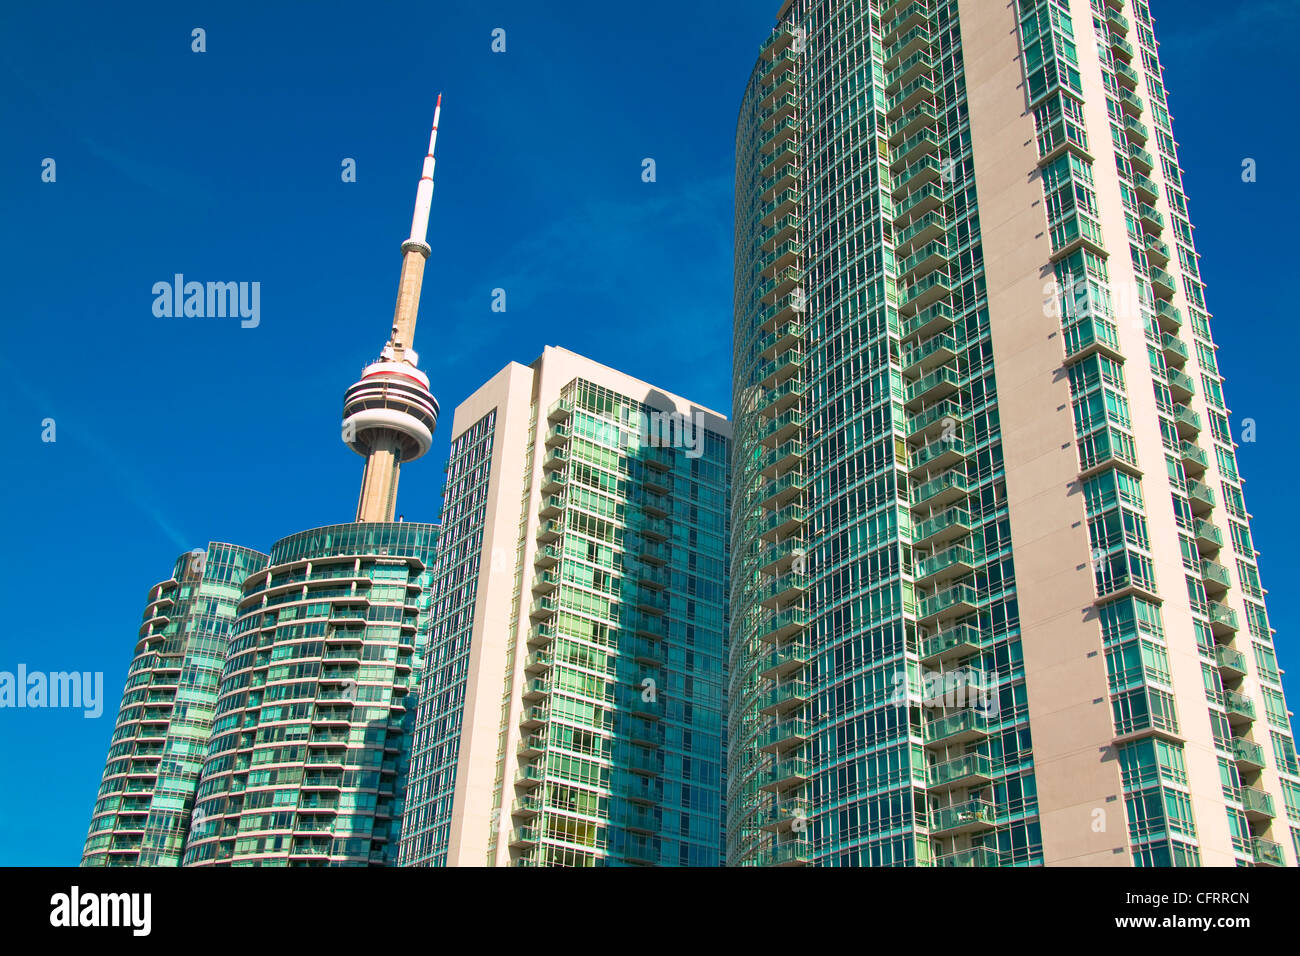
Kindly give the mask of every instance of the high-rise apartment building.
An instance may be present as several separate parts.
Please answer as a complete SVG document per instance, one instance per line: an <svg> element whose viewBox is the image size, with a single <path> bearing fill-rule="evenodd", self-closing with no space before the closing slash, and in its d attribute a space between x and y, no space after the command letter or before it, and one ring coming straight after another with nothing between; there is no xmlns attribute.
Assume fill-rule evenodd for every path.
<svg viewBox="0 0 1300 956"><path fill-rule="evenodd" d="M204 550L179 555L171 576L151 589L138 636L82 858L82 866L180 865L197 781L204 762L215 711L221 671L225 661L243 579L266 565L267 555L233 545L213 542Z"/></svg>
<svg viewBox="0 0 1300 956"><path fill-rule="evenodd" d="M366 460L355 521L292 534L273 545L270 556L214 543L203 556L182 555L173 578L157 586L147 610L85 851L84 862L172 865L387 865L396 862L418 682L429 635L437 525L403 521L395 512L399 467L428 453L439 410L413 346L424 267L431 250L427 243L440 96L403 257L397 302L388 342L343 399L342 439Z"/></svg>
<svg viewBox="0 0 1300 956"><path fill-rule="evenodd" d="M729 672L728 862L738 865L1294 865L1300 840L1300 777L1236 461L1148 5L1125 0L785 0L748 82L737 130L732 607Z"/></svg>
<svg viewBox="0 0 1300 956"><path fill-rule="evenodd" d="M431 578L438 533L435 525L410 522L355 522L301 532L275 543L267 566L244 581L216 705L216 716L185 846L184 865L390 865L395 863L414 716L412 700L428 639Z"/></svg>
<svg viewBox="0 0 1300 956"><path fill-rule="evenodd" d="M563 349L549 348L530 367L512 363L461 404L455 414L435 584L436 604L418 719L400 861L410 865L716 865L721 862L725 642L727 629L729 424L713 412Z"/></svg>

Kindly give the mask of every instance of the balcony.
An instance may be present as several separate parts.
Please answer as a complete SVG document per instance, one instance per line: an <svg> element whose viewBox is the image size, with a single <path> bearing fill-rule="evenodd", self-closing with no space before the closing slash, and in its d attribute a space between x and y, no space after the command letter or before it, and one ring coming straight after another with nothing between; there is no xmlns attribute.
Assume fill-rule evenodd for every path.
<svg viewBox="0 0 1300 956"><path fill-rule="evenodd" d="M1115 56L1127 62L1131 62L1137 54L1134 47L1125 39L1117 35L1110 36L1110 46Z"/></svg>
<svg viewBox="0 0 1300 956"><path fill-rule="evenodd" d="M1252 774L1261 770L1266 766L1264 750L1258 743L1239 737L1234 737L1231 742L1232 746L1233 758L1237 765L1239 770L1247 774Z"/></svg>
<svg viewBox="0 0 1300 956"><path fill-rule="evenodd" d="M1249 787L1242 787L1239 793L1239 799L1243 806L1244 813L1250 822L1267 822L1275 817L1274 803L1271 795L1260 789Z"/></svg>
<svg viewBox="0 0 1300 956"><path fill-rule="evenodd" d="M921 340L903 349L901 363L905 375L913 376L926 373L955 359L958 354L958 345L954 336L947 332L942 332L927 339Z"/></svg>
<svg viewBox="0 0 1300 956"><path fill-rule="evenodd" d="M1206 593L1213 598L1219 597L1226 593L1231 587L1231 581L1228 570L1223 566L1213 561L1203 559L1201 563L1201 574Z"/></svg>
<svg viewBox="0 0 1300 956"><path fill-rule="evenodd" d="M574 408L574 404L572 400L562 398L553 403L548 410L548 421L552 423L557 423L567 420L571 415Z"/></svg>
<svg viewBox="0 0 1300 956"><path fill-rule="evenodd" d="M950 252L948 245L942 241L934 241L922 247L899 263L898 270L899 277L909 283L916 283L938 270L948 268Z"/></svg>
<svg viewBox="0 0 1300 956"><path fill-rule="evenodd" d="M971 624L958 623L923 640L920 645L919 653L922 663L928 666L934 666L965 658L979 651L980 647L980 634L978 628Z"/></svg>
<svg viewBox="0 0 1300 956"><path fill-rule="evenodd" d="M929 766L927 787L932 791L946 791L986 785L993 780L993 764L988 756L981 754L968 754L952 760Z"/></svg>
<svg viewBox="0 0 1300 956"><path fill-rule="evenodd" d="M1139 212L1141 224L1147 233L1158 233L1163 229L1165 224L1163 215L1151 205L1146 203L1139 203Z"/></svg>
<svg viewBox="0 0 1300 956"><path fill-rule="evenodd" d="M543 703L528 706L523 709L520 720L520 728L527 730L535 729L549 722L549 708L547 704Z"/></svg>
<svg viewBox="0 0 1300 956"><path fill-rule="evenodd" d="M1223 539L1222 532L1215 526L1206 520L1198 520L1194 526L1194 535L1199 550L1202 555L1216 553L1223 547Z"/></svg>
<svg viewBox="0 0 1300 956"><path fill-rule="evenodd" d="M899 288L900 300L898 307L900 316L911 316L951 295L953 287L949 278L945 273L936 272L904 288Z"/></svg>
<svg viewBox="0 0 1300 956"><path fill-rule="evenodd" d="M1187 492L1193 513L1201 517L1207 514L1215 507L1216 499L1212 488L1201 481L1193 479L1187 482Z"/></svg>
<svg viewBox="0 0 1300 956"><path fill-rule="evenodd" d="M759 338L756 345L761 359L770 361L783 352L801 345L804 332L804 324L799 318L779 322L774 329Z"/></svg>
<svg viewBox="0 0 1300 956"><path fill-rule="evenodd" d="M911 507L916 508L934 508L953 503L968 496L969 490L966 476L959 472L948 472L911 489Z"/></svg>
<svg viewBox="0 0 1300 956"><path fill-rule="evenodd" d="M760 713L773 716L782 715L805 706L811 698L812 691L808 682L801 680L792 680L777 685L765 693L762 699L763 705L760 709ZM805 652L805 663L807 658Z"/></svg>
<svg viewBox="0 0 1300 956"><path fill-rule="evenodd" d="M549 429L546 436L545 443L548 448L561 446L568 442L571 436L571 430L569 426L564 424L556 424Z"/></svg>
<svg viewBox="0 0 1300 956"><path fill-rule="evenodd" d="M946 240L949 224L941 213L933 211L916 218L905 227L897 230L894 237L895 253L896 258L902 258L910 255L922 246L940 240ZM926 157L922 162L908 168L908 172L922 168L938 167L938 161L933 157Z"/></svg>
<svg viewBox="0 0 1300 956"><path fill-rule="evenodd" d="M929 440L946 433L951 434L955 432L958 426L964 423L965 417L960 405L955 401L944 399L935 405L924 408L907 419L905 430L909 441Z"/></svg>
<svg viewBox="0 0 1300 956"><path fill-rule="evenodd" d="M1225 691L1223 696L1229 724L1235 727L1240 726L1249 726L1255 719L1255 707L1253 701L1243 695L1230 691Z"/></svg>
<svg viewBox="0 0 1300 956"><path fill-rule="evenodd" d="M808 614L803 608L791 608L772 614L761 621L758 628L758 637L761 641L778 644L805 630L808 623Z"/></svg>
<svg viewBox="0 0 1300 956"><path fill-rule="evenodd" d="M1277 843L1260 838L1253 838L1251 844L1256 866L1282 867L1286 865L1284 856L1281 846Z"/></svg>
<svg viewBox="0 0 1300 956"><path fill-rule="evenodd" d="M539 516L543 518L554 517L563 511L566 503L563 495L551 495L544 498L539 509Z"/></svg>
<svg viewBox="0 0 1300 956"><path fill-rule="evenodd" d="M542 678L530 678L525 681L522 690L521 699L527 702L534 703L545 700L549 695L551 691L549 680Z"/></svg>
<svg viewBox="0 0 1300 956"><path fill-rule="evenodd" d="M927 337L944 330L949 329L955 324L955 317L950 305L945 302L937 302L903 322L901 328L901 339L906 340L918 337Z"/></svg>
<svg viewBox="0 0 1300 956"><path fill-rule="evenodd" d="M959 438L939 438L909 452L908 470L914 480L933 472L954 467L965 462L968 449L965 441Z"/></svg>
<svg viewBox="0 0 1300 956"><path fill-rule="evenodd" d="M889 70L894 68L905 58L916 53L928 49L934 38L924 26L917 26L906 32L895 42L885 48L885 69Z"/></svg>
<svg viewBox="0 0 1300 956"><path fill-rule="evenodd" d="M1180 445L1179 451L1185 472L1189 477L1202 474L1207 470L1209 462L1208 454L1191 442L1183 441Z"/></svg>
<svg viewBox="0 0 1300 956"><path fill-rule="evenodd" d="M803 226L803 220L800 216L792 214L780 218L760 235L760 247L766 251L792 239L797 239L799 233Z"/></svg>
<svg viewBox="0 0 1300 956"><path fill-rule="evenodd" d="M942 366L927 374L918 380L908 385L905 391L907 407L914 409L958 393L960 380L958 373L951 366Z"/></svg>
<svg viewBox="0 0 1300 956"><path fill-rule="evenodd" d="M519 789L530 790L540 786L544 779L544 771L534 764L525 764L520 766L516 774L514 782Z"/></svg>
<svg viewBox="0 0 1300 956"><path fill-rule="evenodd" d="M567 485L567 479L563 472L544 472L541 487L541 491L543 495L551 494L563 491Z"/></svg>
<svg viewBox="0 0 1300 956"><path fill-rule="evenodd" d="M1129 156L1133 167L1143 173L1148 174L1154 170L1156 163L1152 154L1135 144L1129 143Z"/></svg>
<svg viewBox="0 0 1300 956"><path fill-rule="evenodd" d="M965 709L948 715L935 716L926 721L924 733L924 741L927 746L944 747L987 739L992 723L985 714L973 709Z"/></svg>
<svg viewBox="0 0 1300 956"><path fill-rule="evenodd" d="M1173 297L1177 290L1176 280L1165 270L1153 265L1149 269L1149 276L1155 295L1164 299L1169 299ZM1144 205L1147 210L1152 207Z"/></svg>
<svg viewBox="0 0 1300 956"><path fill-rule="evenodd" d="M551 543L559 538L563 530L563 526L561 521L554 519L549 519L540 523L537 533L537 541L544 543Z"/></svg>
<svg viewBox="0 0 1300 956"><path fill-rule="evenodd" d="M893 220L896 225L900 225L919 215L933 213L943 205L943 190L933 183L925 183L899 199L894 205Z"/></svg>
<svg viewBox="0 0 1300 956"><path fill-rule="evenodd" d="M1246 676L1247 672L1247 662L1244 654L1234 648L1221 644L1215 646L1214 654L1217 667L1223 680L1235 682Z"/></svg>
<svg viewBox="0 0 1300 956"><path fill-rule="evenodd" d="M1168 367L1182 368L1190 358L1190 352L1187 346L1176 337L1166 333L1161 334L1161 347Z"/></svg>
<svg viewBox="0 0 1300 956"><path fill-rule="evenodd" d="M917 547L935 547L952 540L968 537L972 527L969 514L965 508L953 507L920 521L913 529L913 544Z"/></svg>
<svg viewBox="0 0 1300 956"><path fill-rule="evenodd" d="M1114 64L1117 81L1122 88L1134 90L1139 86L1140 80L1139 74L1127 63L1121 60L1116 60Z"/></svg>
<svg viewBox="0 0 1300 956"><path fill-rule="evenodd" d="M913 109L923 102L934 100L935 95L934 82L928 74L922 74L888 97L887 104L887 117L891 120L898 118L902 114Z"/></svg>
<svg viewBox="0 0 1300 956"><path fill-rule="evenodd" d="M546 749L547 744L544 734L532 733L522 736L517 747L517 752L521 758L531 759L541 755Z"/></svg>
<svg viewBox="0 0 1300 956"><path fill-rule="evenodd" d="M774 72L771 76L767 77L763 85L765 90L759 105L762 110L776 110L782 99L787 96L793 96L797 87L797 75L794 69L786 68Z"/></svg>
<svg viewBox="0 0 1300 956"><path fill-rule="evenodd" d="M937 154L939 150L939 144L937 135L933 129L927 128L922 130L895 149L891 155L891 169L899 170L915 163L925 156Z"/></svg>
<svg viewBox="0 0 1300 956"><path fill-rule="evenodd" d="M800 371L804 358L802 348L790 348L769 361L761 362L755 374L760 380L761 387L768 388L773 388L790 379Z"/></svg>
<svg viewBox="0 0 1300 956"><path fill-rule="evenodd" d="M932 836L950 836L990 829L995 825L996 815L996 806L988 800L978 798L960 802L956 804L931 810L928 829Z"/></svg>
<svg viewBox="0 0 1300 956"><path fill-rule="evenodd" d="M760 506L766 510L773 511L777 510L790 501L796 499L804 492L806 485L806 478L801 472L793 471L784 474L778 478L765 480L760 491L761 496Z"/></svg>
<svg viewBox="0 0 1300 956"><path fill-rule="evenodd" d="M528 654L525 664L525 672L532 675L545 674L549 672L553 663L552 655L546 649L535 649Z"/></svg>
<svg viewBox="0 0 1300 956"><path fill-rule="evenodd" d="M1122 112L1129 116L1136 118L1141 116L1143 109L1143 105L1140 98L1131 90L1121 87L1118 94L1119 101Z"/></svg>
<svg viewBox="0 0 1300 956"><path fill-rule="evenodd" d="M962 850L936 857L932 864L937 867L996 867L1000 865L1000 859L997 851L991 848L981 846Z"/></svg>
<svg viewBox="0 0 1300 956"><path fill-rule="evenodd" d="M1156 182L1140 172L1134 171L1133 178L1133 184L1140 201L1150 204L1156 202L1160 195L1160 189ZM1151 266L1162 265L1157 262L1150 262Z"/></svg>
<svg viewBox="0 0 1300 956"><path fill-rule="evenodd" d="M558 601L552 596L544 596L534 601L530 608L530 617L535 622L545 621L553 617L558 609Z"/></svg>
<svg viewBox="0 0 1300 956"><path fill-rule="evenodd" d="M792 439L764 454L761 463L761 474L770 479L775 479L795 468L801 466L806 452L804 444L800 439Z"/></svg>
<svg viewBox="0 0 1300 956"><path fill-rule="evenodd" d="M759 828L768 832L783 834L793 832L796 821L807 820L806 810L801 806L789 803L762 811L756 816L756 822Z"/></svg>
<svg viewBox="0 0 1300 956"><path fill-rule="evenodd" d="M760 751L766 753L774 753L800 747L812 737L812 724L807 718L793 717L792 718L778 719L757 737L757 746Z"/></svg>
<svg viewBox="0 0 1300 956"><path fill-rule="evenodd" d="M955 545L935 554L927 556L916 561L913 570L913 576L916 583L923 586L933 586L953 578L961 577L973 571L975 566L975 558L971 549L964 545Z"/></svg>
<svg viewBox="0 0 1300 956"><path fill-rule="evenodd" d="M1156 305L1156 311L1157 321L1161 330L1175 335L1183 323L1183 319L1181 311L1165 300L1157 300Z"/></svg>
<svg viewBox="0 0 1300 956"><path fill-rule="evenodd" d="M920 601L918 612L918 622L936 628L941 622L971 613L978 608L978 598L975 590L970 584L961 583L952 586L936 594L925 597Z"/></svg>
<svg viewBox="0 0 1300 956"><path fill-rule="evenodd" d="M761 851L755 859L759 866L774 867L789 867L804 866L810 863L812 859L811 849L805 841L793 841L786 843L782 843L771 849Z"/></svg>
<svg viewBox="0 0 1300 956"><path fill-rule="evenodd" d="M776 682L787 681L804 668L811 659L810 651L803 641L793 641L770 653L763 660L759 674L760 678Z"/></svg>
<svg viewBox="0 0 1300 956"><path fill-rule="evenodd" d="M1181 439L1194 440L1201 430L1201 420L1198 414L1187 406L1179 404L1174 407L1174 425Z"/></svg>
<svg viewBox="0 0 1300 956"><path fill-rule="evenodd" d="M802 573L792 571L777 576L762 588L760 592L760 605L773 609L790 602L802 596L807 591L807 583L806 576Z"/></svg>
<svg viewBox="0 0 1300 956"><path fill-rule="evenodd" d="M1212 632L1219 638L1231 638L1238 630L1238 619L1235 611L1219 602L1211 600L1208 604L1208 615Z"/></svg>
<svg viewBox="0 0 1300 956"><path fill-rule="evenodd" d="M792 757L774 761L772 765L761 772L759 789L767 792L778 793L806 783L811 776L812 770L811 761L803 757Z"/></svg>
<svg viewBox="0 0 1300 956"><path fill-rule="evenodd" d="M1151 265L1163 267L1167 265L1172 255L1171 251L1168 245L1156 237L1152 236L1146 236L1146 250L1148 261Z"/></svg>

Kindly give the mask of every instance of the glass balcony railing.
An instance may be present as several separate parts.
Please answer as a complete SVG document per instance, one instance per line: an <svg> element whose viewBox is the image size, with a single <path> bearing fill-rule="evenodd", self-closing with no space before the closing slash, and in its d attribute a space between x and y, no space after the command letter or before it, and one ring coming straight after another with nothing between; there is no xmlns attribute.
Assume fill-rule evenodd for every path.
<svg viewBox="0 0 1300 956"><path fill-rule="evenodd" d="M929 830L933 833L937 833L993 827L996 816L996 806L988 800L976 798L930 811Z"/></svg>

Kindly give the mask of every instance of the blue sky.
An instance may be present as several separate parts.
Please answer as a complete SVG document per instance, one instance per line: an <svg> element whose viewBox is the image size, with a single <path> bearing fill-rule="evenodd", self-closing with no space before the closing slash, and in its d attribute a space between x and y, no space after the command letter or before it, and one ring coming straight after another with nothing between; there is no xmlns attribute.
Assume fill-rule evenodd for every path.
<svg viewBox="0 0 1300 956"><path fill-rule="evenodd" d="M285 4L7 4L0 16L0 130L0 267L7 307L0 328L0 433L7 514L0 579L11 618L0 633L0 669L103 671L106 705L98 721L67 710L0 710L0 864L74 864L79 857L145 595L181 552L217 538L264 549L283 534L353 517L361 464L338 440L340 397L384 342L435 94L445 94L427 269L416 347L444 408L444 424L428 457L404 470L399 508L410 521L436 519L450 418L456 404L509 360L531 361L546 344L563 345L720 410L730 407L732 168L738 98L779 2L570 3ZM1155 11L1233 421L1255 418L1259 440L1239 450L1283 665L1300 666L1293 642L1296 517L1281 463L1292 456L1292 398L1268 342L1291 331L1278 283L1293 271L1285 231L1294 217L1293 51L1299 23L1293 2L1157 1ZM156 319L151 288L178 272L193 280L261 282L261 324L244 330L235 319ZM1259 182L1241 183L1243 158L1258 160ZM191 53L192 28L206 29L207 53ZM56 182L40 182L43 158L56 160ZM491 52L492 29L506 30L506 53ZM357 182L341 182L343 159L356 159ZM57 442L40 441L45 417L56 419ZM642 159L655 159L657 182L641 181ZM495 288L506 289L506 313L490 310Z"/></svg>

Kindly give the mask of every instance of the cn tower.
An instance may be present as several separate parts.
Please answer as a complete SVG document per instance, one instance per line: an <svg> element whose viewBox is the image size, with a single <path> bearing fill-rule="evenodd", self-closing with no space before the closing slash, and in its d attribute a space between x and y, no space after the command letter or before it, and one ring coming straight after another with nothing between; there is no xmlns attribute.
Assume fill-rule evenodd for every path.
<svg viewBox="0 0 1300 956"><path fill-rule="evenodd" d="M429 451L440 408L431 392L428 376L417 368L418 354L412 349L425 264L431 250L426 240L433 188L434 158L442 95L438 95L429 144L418 187L410 235L401 245L403 256L399 288L390 336L378 359L364 368L361 379L345 392L342 429L343 442L366 459L356 516L356 522L388 522L394 519L400 464L419 458Z"/></svg>

